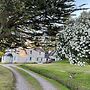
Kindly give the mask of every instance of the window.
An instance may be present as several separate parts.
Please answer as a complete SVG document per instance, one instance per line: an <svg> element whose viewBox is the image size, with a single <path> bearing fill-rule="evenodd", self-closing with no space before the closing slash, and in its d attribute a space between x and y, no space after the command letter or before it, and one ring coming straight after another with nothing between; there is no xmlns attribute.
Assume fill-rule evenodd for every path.
<svg viewBox="0 0 90 90"><path fill-rule="evenodd" d="M41 57L41 62L43 60Z"/></svg>
<svg viewBox="0 0 90 90"><path fill-rule="evenodd" d="M38 57L37 60L38 62Z"/></svg>
<svg viewBox="0 0 90 90"><path fill-rule="evenodd" d="M30 57L30 62L32 59L32 57Z"/></svg>
<svg viewBox="0 0 90 90"><path fill-rule="evenodd" d="M31 49L30 54L32 54L32 50Z"/></svg>
<svg viewBox="0 0 90 90"><path fill-rule="evenodd" d="M39 55L41 55L41 52L39 52Z"/></svg>

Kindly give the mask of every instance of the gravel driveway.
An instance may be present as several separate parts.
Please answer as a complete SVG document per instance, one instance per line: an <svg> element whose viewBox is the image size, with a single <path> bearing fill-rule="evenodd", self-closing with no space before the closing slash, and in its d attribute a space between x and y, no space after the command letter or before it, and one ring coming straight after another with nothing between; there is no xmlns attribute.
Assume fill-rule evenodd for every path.
<svg viewBox="0 0 90 90"><path fill-rule="evenodd" d="M14 69L9 66L15 67L26 72L27 73L31 76L35 78L40 84L43 89L44 90L57 90L52 84L43 78L41 77L37 74L31 71L26 70L22 68L15 66L17 65L11 64L5 64L4 66L10 69L10 71L11 69L14 74L15 74L16 80L17 81L16 84L17 89L15 90L33 90L32 87L31 89L29 85L28 87L28 85L24 78Z"/></svg>
<svg viewBox="0 0 90 90"><path fill-rule="evenodd" d="M18 73L20 72L17 72L14 68L10 67L12 65L7 64L3 65L1 65L9 69L13 72L14 75L16 80L14 81L16 81L15 86L15 90L33 90L26 80L22 77L23 76Z"/></svg>

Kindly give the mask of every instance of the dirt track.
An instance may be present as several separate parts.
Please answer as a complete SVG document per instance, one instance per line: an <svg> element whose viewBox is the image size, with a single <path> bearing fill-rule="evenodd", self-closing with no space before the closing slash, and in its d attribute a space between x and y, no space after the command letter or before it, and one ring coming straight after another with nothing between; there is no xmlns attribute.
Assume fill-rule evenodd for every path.
<svg viewBox="0 0 90 90"><path fill-rule="evenodd" d="M37 74L31 71L26 70L22 68L15 66L17 65L11 64L6 64L2 66L6 66L4 67L8 68L14 73L16 80L16 90L32 90L34 89L30 87L30 84L29 86L27 82L15 69L11 68L14 67L24 71L30 75L31 76L35 78L40 84L43 90L57 90L52 84L43 78L41 77Z"/></svg>

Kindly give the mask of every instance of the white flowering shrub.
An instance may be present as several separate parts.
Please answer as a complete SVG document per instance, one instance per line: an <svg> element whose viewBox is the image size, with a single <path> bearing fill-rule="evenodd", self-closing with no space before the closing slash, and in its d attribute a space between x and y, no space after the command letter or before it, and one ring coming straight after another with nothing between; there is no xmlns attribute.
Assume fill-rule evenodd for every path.
<svg viewBox="0 0 90 90"><path fill-rule="evenodd" d="M85 24L83 23L84 21L82 19L83 22L80 21L80 23L77 19L76 21L73 25L71 24L67 26L66 27L65 29L60 32L58 36L59 36L58 52L58 54L61 58L64 54L65 58L68 58L70 62L70 64L78 64L79 66L83 66L86 64L82 62L84 62L88 60L89 63L90 61L90 25L89 27L90 23L90 20L86 19L88 20L84 22L87 22Z"/></svg>

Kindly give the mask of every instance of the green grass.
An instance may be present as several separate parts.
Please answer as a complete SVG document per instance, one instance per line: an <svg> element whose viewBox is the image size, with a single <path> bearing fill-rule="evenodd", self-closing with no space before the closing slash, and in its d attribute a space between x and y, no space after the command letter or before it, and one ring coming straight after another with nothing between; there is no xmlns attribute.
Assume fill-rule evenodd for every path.
<svg viewBox="0 0 90 90"><path fill-rule="evenodd" d="M42 90L42 89L38 81L34 78L24 71L19 69L15 69L18 70L23 77L27 80L31 87L32 88L34 89L32 90Z"/></svg>
<svg viewBox="0 0 90 90"><path fill-rule="evenodd" d="M48 81L54 86L58 89L56 90L70 90L67 88L63 85L59 83L55 80L48 78L39 74L40 76Z"/></svg>
<svg viewBox="0 0 90 90"><path fill-rule="evenodd" d="M25 67L29 69L42 75L55 80L59 82L60 83L61 83L66 86L72 90L90 90L90 65L84 66L86 67L81 67L73 65L71 65L67 62L56 62L58 63L44 64L30 64L22 65L22 67ZM63 90L65 90L64 88Z"/></svg>
<svg viewBox="0 0 90 90"><path fill-rule="evenodd" d="M42 76L42 74L38 73L38 75L46 79L47 80L53 84L57 89L58 90L70 90L68 88L61 84L57 82L57 81L44 76L45 75ZM25 69L30 70L30 69L25 66L21 65L19 66ZM32 69L32 71L33 71L33 70Z"/></svg>
<svg viewBox="0 0 90 90"><path fill-rule="evenodd" d="M0 67L0 90L14 90L14 79L13 75L11 71L1 66Z"/></svg>

